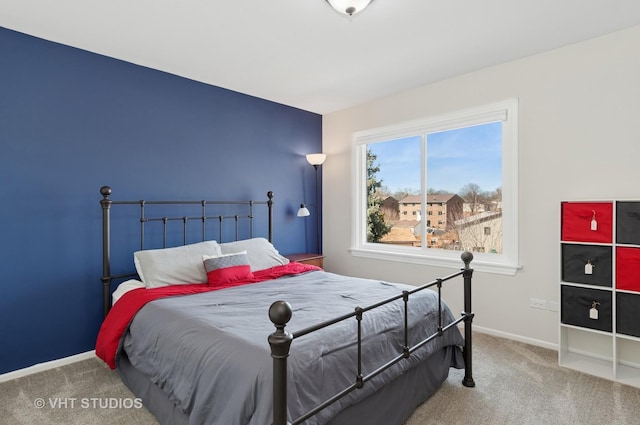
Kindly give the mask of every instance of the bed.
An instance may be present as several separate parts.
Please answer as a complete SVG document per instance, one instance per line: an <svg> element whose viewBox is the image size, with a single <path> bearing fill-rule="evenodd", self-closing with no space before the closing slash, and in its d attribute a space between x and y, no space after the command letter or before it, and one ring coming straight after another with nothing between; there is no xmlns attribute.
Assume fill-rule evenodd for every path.
<svg viewBox="0 0 640 425"><path fill-rule="evenodd" d="M268 192L266 201L113 201L111 187L101 187L103 243L103 297L105 318L98 336L95 353L119 374L125 384L163 424L280 425L403 424L416 407L436 391L446 379L451 367L466 369L462 385L473 388L472 366L471 253L463 253L460 271L417 287L389 282L338 275L313 266L288 261L273 245L273 192ZM139 248L133 254L136 273L112 274L112 210L118 205L139 207ZM465 296L465 310L457 319L440 296L442 284L460 277ZM159 224L161 247L147 248L152 223ZM172 247L167 241L173 228L180 227L181 243ZM196 205L199 214L189 216L173 210ZM261 227L255 223L256 214L268 217ZM197 225L198 241L188 240ZM150 215L149 208L160 207L160 215ZM266 237L254 234L263 228ZM464 338L457 326L464 324Z"/></svg>

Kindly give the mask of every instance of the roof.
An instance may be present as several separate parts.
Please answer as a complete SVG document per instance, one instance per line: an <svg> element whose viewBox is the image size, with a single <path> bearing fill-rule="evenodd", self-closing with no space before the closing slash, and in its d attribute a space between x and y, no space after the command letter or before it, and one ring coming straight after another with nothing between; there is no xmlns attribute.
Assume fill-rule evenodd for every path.
<svg viewBox="0 0 640 425"><path fill-rule="evenodd" d="M386 223L391 224L395 227L414 228L421 223L421 221L415 220L387 220Z"/></svg>
<svg viewBox="0 0 640 425"><path fill-rule="evenodd" d="M381 242L386 243L415 243L417 240L415 236L409 228L401 227L393 227L389 233L382 237Z"/></svg>
<svg viewBox="0 0 640 425"><path fill-rule="evenodd" d="M459 196L456 194L427 194L427 203L447 203L453 198ZM420 203L422 200L422 195L409 195L400 200L400 203Z"/></svg>
<svg viewBox="0 0 640 425"><path fill-rule="evenodd" d="M502 215L502 211L487 211L454 221L456 226L466 226L488 221L494 219L499 219Z"/></svg>

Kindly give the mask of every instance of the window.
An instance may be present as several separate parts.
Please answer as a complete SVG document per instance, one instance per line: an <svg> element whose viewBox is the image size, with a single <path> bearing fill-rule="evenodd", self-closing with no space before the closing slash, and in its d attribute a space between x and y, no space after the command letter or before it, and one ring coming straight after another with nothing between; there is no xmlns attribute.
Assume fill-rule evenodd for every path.
<svg viewBox="0 0 640 425"><path fill-rule="evenodd" d="M372 258L460 268L460 250L474 251L474 269L505 274L515 274L518 268L517 231L517 100L511 100L467 110L376 129L361 131L354 134L354 190L352 254ZM412 222L394 219L378 208L389 195L399 200L399 217L406 217L409 210L416 219ZM394 227L406 227L401 232L415 235L415 242L407 242L406 237L400 242L385 237ZM438 224L431 228L431 220L420 220L432 215L438 215Z"/></svg>

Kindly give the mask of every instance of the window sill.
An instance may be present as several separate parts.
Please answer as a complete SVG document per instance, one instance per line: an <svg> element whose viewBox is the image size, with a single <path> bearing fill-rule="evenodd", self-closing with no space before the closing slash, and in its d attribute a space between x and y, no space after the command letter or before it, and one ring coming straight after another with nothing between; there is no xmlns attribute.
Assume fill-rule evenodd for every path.
<svg viewBox="0 0 640 425"><path fill-rule="evenodd" d="M350 251L353 256L386 261L391 261L455 269L459 270L465 266L460 257L462 251L454 251L444 252L444 256L430 256L425 254L420 251L416 252L404 251L400 252L375 248L351 248ZM474 257L470 267L476 271L513 276L523 266L516 264L511 264L492 261L486 258L489 254L473 253Z"/></svg>

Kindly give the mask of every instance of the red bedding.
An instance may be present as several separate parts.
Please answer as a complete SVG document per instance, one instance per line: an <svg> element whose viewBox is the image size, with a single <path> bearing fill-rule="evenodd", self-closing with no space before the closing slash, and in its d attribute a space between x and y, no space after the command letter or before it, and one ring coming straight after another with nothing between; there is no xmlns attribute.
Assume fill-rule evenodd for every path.
<svg viewBox="0 0 640 425"><path fill-rule="evenodd" d="M210 287L207 283L179 285L148 289L144 288L135 289L125 293L111 309L102 324L96 341L96 355L108 364L111 369L115 369L115 363L117 350L120 340L136 313L147 303L154 300L171 296L188 295L217 290L235 286L261 282L266 280L270 280L289 275L299 274L315 270L321 270L319 267L295 262L290 262L289 264L258 271L253 273L253 278L232 282L224 286Z"/></svg>

